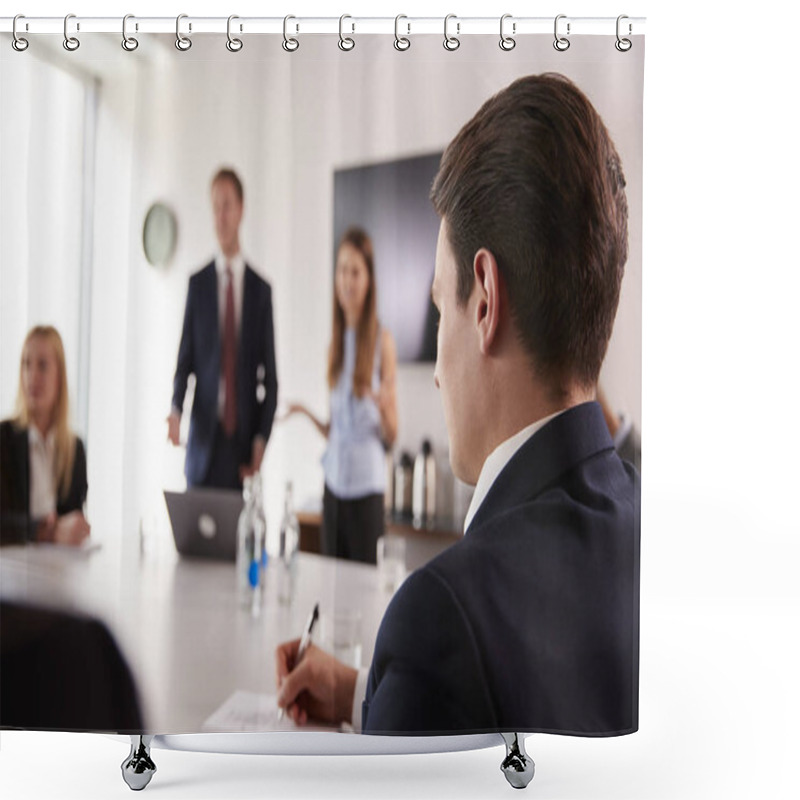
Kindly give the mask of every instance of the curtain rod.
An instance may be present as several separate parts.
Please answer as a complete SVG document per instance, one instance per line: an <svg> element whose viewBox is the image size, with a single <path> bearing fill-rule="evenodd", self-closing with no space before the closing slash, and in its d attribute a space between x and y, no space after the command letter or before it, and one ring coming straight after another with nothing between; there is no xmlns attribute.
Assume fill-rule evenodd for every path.
<svg viewBox="0 0 800 800"><path fill-rule="evenodd" d="M181 14L180 25L183 34L211 33L227 34L229 23L236 34L284 34L287 30L291 34L398 34L405 36L420 34L443 34L445 30L445 17L367 17L344 15L344 17L233 17L230 22L227 17L201 17ZM571 17L565 14L554 17L518 17L504 15L503 30L506 35L553 34L557 24L560 35L643 35L646 18L622 16L620 23L616 17ZM449 35L500 34L501 17L460 17L451 14L446 25ZM122 33L123 17L85 17L70 15L68 23L70 33ZM17 19L16 34L63 34L65 30L65 17L41 17L20 15ZM131 14L127 19L126 28L128 33L176 33L176 17L137 17ZM14 17L0 17L0 32L11 33L14 29Z"/></svg>

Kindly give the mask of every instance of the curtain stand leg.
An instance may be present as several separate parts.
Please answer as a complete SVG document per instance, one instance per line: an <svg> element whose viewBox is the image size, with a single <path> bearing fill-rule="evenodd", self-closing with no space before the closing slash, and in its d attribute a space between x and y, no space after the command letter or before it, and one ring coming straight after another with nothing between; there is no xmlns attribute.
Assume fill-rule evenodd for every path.
<svg viewBox="0 0 800 800"><path fill-rule="evenodd" d="M150 745L154 735L131 735L131 748L129 756L124 760L121 766L123 779L132 790L139 791L147 786L155 773L157 768L150 756Z"/></svg>
<svg viewBox="0 0 800 800"><path fill-rule="evenodd" d="M527 754L524 747L524 738L521 734L513 733L502 733L506 748L506 756L500 767L510 785L518 789L524 789L534 777L535 769L534 761Z"/></svg>

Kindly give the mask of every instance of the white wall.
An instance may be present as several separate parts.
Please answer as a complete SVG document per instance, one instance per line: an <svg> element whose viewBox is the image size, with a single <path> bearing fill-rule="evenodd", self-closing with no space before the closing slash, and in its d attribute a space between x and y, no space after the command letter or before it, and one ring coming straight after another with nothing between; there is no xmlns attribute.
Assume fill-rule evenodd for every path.
<svg viewBox="0 0 800 800"><path fill-rule="evenodd" d="M639 424L641 361L641 135L639 89L628 69L598 81L592 60L569 59L534 40L509 54L500 52L491 36L478 49L491 65L445 52L437 39L415 41L413 55L395 52L384 40L361 36L353 53L341 54L328 36L304 39L301 54L287 58L274 36L250 40L240 54L230 55L215 41L197 40L189 53L177 54L168 35L157 58L138 78L132 266L129 306L127 393L136 399L127 416L127 486L140 505L127 515L125 531L135 528L137 515L161 506L160 491L165 484L181 486L181 453L172 453L163 440L188 275L208 261L215 247L209 201L209 180L219 165L230 164L242 174L246 195L242 240L245 254L273 286L280 400L303 399L322 415L327 414L326 353L330 332L333 172L338 168L441 150L484 100L519 75L556 68L566 70L585 89L608 123L627 169L631 210L631 253L619 315L604 374L609 396ZM323 441L304 419L294 419L274 427L265 467L270 518L277 523L284 479L293 479L300 502L321 495ZM401 366L398 381L400 428L397 450L416 452L423 437L429 436L443 459L447 450L446 430L430 364ZM172 267L160 273L147 265L136 237L149 204L163 199L178 213L179 241Z"/></svg>
<svg viewBox="0 0 800 800"><path fill-rule="evenodd" d="M65 347L67 374L74 394L78 372L82 214L81 199L83 163L84 105L88 72L68 69L62 57L48 53L46 59L4 59L1 79L3 108L0 118L1 153L0 214L3 220L0 241L0 307L2 311L0 359L0 417L8 417L13 411L17 390L21 348L28 329L39 324L53 325L59 330ZM48 133L58 125L64 134L51 141Z"/></svg>
<svg viewBox="0 0 800 800"><path fill-rule="evenodd" d="M381 37L360 36L356 50L341 54L331 36L304 38L300 54L286 55L277 36L252 37L240 53L230 54L213 38L197 38L190 52L177 53L172 34L144 36L135 55L123 52L116 36L91 36L70 59L101 80L97 141L96 204L91 323L90 429L89 446L90 509L97 534L137 545L140 526L156 527L168 538L162 489L183 487L183 452L166 444L166 425L188 276L210 259L216 247L209 198L209 179L220 165L231 165L245 183L244 252L251 264L272 284L280 401L300 399L327 415L326 354L330 331L333 173L336 169L442 150L485 99L520 75L555 69L568 73L587 93L608 124L626 168L630 208L630 255L617 322L602 380L613 403L641 422L641 86L634 69L601 39L586 39L579 54L554 52L548 37L526 37L510 54L500 51L492 35L455 53L445 52L436 36L415 40L412 51L399 54ZM272 532L280 516L284 480L293 479L300 504L321 496L323 441L304 419L275 424L264 468ZM398 380L400 430L396 450L416 452L423 437L429 437L446 472L447 438L431 365L401 365ZM178 216L178 244L170 267L156 270L145 261L140 232L147 209L154 201L167 202ZM18 256L3 253L3 280ZM63 235L47 246L63 247ZM601 57L610 73L596 68ZM4 341L3 366L10 357Z"/></svg>

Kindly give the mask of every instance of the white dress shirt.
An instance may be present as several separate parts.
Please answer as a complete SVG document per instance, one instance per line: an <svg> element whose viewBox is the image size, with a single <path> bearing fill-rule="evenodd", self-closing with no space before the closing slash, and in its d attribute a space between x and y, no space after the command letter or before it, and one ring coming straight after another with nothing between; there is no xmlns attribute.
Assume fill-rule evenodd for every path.
<svg viewBox="0 0 800 800"><path fill-rule="evenodd" d="M29 487L29 513L32 520L39 520L56 511L56 500L57 490L55 478L55 432L51 429L44 438L35 426L31 425L28 429L30 486Z"/></svg>
<svg viewBox="0 0 800 800"><path fill-rule="evenodd" d="M226 273L226 267L229 263L231 268L233 284L234 308L237 336L237 354L238 352L238 336L241 323L243 290L245 263L241 253L237 253L233 258L229 259L219 251L215 258L215 266L217 273L220 353L222 349L224 332L228 277ZM220 374L218 398L218 414L221 420L225 406L225 381L221 369Z"/></svg>
<svg viewBox="0 0 800 800"><path fill-rule="evenodd" d="M563 412L563 409L535 422L516 433L496 447L494 451L486 458L480 473L471 502L464 521L464 533L468 529L471 522L498 476L521 446L537 432L549 422Z"/></svg>

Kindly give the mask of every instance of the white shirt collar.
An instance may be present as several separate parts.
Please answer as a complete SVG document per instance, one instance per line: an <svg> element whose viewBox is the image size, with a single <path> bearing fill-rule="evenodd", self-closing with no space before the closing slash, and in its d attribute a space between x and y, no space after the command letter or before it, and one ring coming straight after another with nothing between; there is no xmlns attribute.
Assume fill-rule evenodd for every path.
<svg viewBox="0 0 800 800"><path fill-rule="evenodd" d="M520 447L549 422L563 412L564 408L527 426L500 444L495 449L486 459L482 467L464 522L465 534L472 520L482 504L496 479Z"/></svg>
<svg viewBox="0 0 800 800"><path fill-rule="evenodd" d="M44 446L48 451L53 449L55 444L55 431L53 427L51 427L47 434L43 438L38 428L32 424L28 428L28 434L29 444L33 446Z"/></svg>
<svg viewBox="0 0 800 800"><path fill-rule="evenodd" d="M245 263L242 254L240 250L233 258L229 259L218 251L215 257L215 267L217 271L218 278L222 278L224 274L227 263L230 263L232 272L234 277L234 280L238 282L244 271Z"/></svg>

